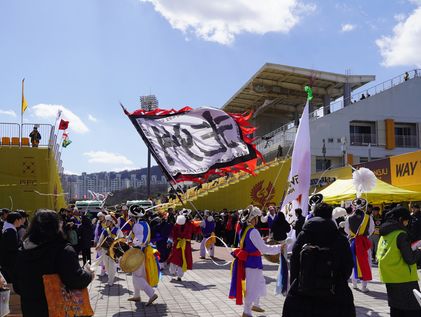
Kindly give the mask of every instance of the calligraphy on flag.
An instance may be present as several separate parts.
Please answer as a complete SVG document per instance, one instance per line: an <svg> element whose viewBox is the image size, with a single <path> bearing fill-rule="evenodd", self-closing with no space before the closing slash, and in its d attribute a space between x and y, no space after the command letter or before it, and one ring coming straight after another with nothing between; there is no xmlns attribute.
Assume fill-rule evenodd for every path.
<svg viewBox="0 0 421 317"><path fill-rule="evenodd" d="M228 114L221 110L207 107L194 109L186 107L178 111L157 109L149 112L138 110L131 114L127 114L157 161L170 178L179 181L206 177L213 173L217 174L242 170L253 173L256 162L256 158L260 155L255 148L249 135L255 130L248 122L246 116L234 114Z"/></svg>

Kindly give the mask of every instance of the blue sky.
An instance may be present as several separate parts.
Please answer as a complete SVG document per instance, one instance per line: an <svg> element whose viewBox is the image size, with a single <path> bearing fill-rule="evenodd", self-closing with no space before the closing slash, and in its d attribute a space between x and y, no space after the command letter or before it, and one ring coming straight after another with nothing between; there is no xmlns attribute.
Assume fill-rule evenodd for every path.
<svg viewBox="0 0 421 317"><path fill-rule="evenodd" d="M146 149L139 136L118 105L120 101L131 110L137 109L139 96L151 93L157 95L161 107L204 106L220 107L266 62L276 63L343 73L349 68L352 74L375 74L379 83L421 64L421 1L411 0L382 1L378 0L367 1L247 0L142 0L77 0L67 1L45 0L0 0L0 122L19 122L21 78L25 77L25 93L30 109L24 114L27 122L53 122L57 108L65 109L64 114L71 120L69 134L73 142L62 154L65 170L76 173L146 167Z"/></svg>

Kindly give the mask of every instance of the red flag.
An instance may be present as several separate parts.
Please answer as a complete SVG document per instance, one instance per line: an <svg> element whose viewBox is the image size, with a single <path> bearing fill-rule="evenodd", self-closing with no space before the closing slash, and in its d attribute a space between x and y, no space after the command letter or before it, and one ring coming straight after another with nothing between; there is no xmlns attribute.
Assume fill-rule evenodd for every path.
<svg viewBox="0 0 421 317"><path fill-rule="evenodd" d="M62 119L61 120L59 126L59 128L57 129L62 130L66 130L68 128L69 122L70 121L66 121Z"/></svg>

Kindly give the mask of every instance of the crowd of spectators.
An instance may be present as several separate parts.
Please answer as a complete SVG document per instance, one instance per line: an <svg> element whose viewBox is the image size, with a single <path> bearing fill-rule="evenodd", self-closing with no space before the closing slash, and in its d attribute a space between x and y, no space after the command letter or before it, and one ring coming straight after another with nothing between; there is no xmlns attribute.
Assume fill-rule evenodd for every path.
<svg viewBox="0 0 421 317"><path fill-rule="evenodd" d="M64 284L71 289L86 287L94 277L94 273L86 265L91 259L91 249L93 245L95 223L96 219L87 213L82 213L72 206L58 212L43 210L36 211L30 222L26 212L4 209L0 210L0 272L7 282L13 284L14 289L21 295L23 310L26 316L48 316L45 294L40 291L43 287L42 278L43 274L58 273ZM352 266L349 256L347 238L342 225L344 218L354 213L351 207L346 208L346 215L332 220L332 207L325 204L318 211L306 218L301 209L295 209L294 221L288 222L283 212L274 206L269 206L262 214L256 227L265 240L285 241L293 229L298 242L294 245L291 261L291 282L298 277L300 268L297 250L302 248L306 241L313 239L322 246L329 243L334 237L338 242L336 255L341 265L338 269L342 277L337 286L341 291L337 303L352 306L352 297L343 283L349 277ZM406 248L409 244L421 240L421 213L420 206L416 204L411 205L411 215L400 206L393 204L382 207L367 205L366 213L372 217L374 227L370 236L372 257L372 263L376 264L380 237L394 230L402 230L406 234L397 241ZM220 211L192 212L190 216L193 221L200 222L205 215L212 215L215 222L215 235L230 247L238 247L240 234L245 225L240 222L242 210L232 210L224 209ZM397 288L386 283L390 302L394 305L403 301L399 294L407 287L415 286L410 283ZM402 258L410 265L421 264L419 252L412 253L402 248ZM294 285L288 296L285 309L293 315L295 311L295 301L301 301L300 296L294 293ZM167 211L165 218L169 224L174 224L178 213L170 207ZM119 224L119 219L127 216L127 209L109 213ZM196 234L196 239L201 240L200 229ZM4 280L0 279L0 288L4 286ZM224 245L218 239L216 245ZM79 263L81 259L84 266ZM338 234L341 238L336 238Z"/></svg>

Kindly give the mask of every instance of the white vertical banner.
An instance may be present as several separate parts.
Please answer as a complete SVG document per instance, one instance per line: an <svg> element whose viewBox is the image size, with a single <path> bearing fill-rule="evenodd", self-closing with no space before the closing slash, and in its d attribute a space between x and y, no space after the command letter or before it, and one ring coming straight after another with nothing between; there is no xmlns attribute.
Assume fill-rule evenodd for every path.
<svg viewBox="0 0 421 317"><path fill-rule="evenodd" d="M306 216L308 211L308 200L310 187L311 171L310 131L309 124L309 101L307 101L302 114L295 138L290 173L288 179L288 188L283 199L281 209L286 214L286 219L290 224L295 218L295 208L301 208L303 212L303 216Z"/></svg>

